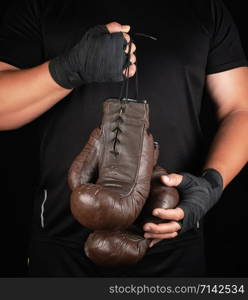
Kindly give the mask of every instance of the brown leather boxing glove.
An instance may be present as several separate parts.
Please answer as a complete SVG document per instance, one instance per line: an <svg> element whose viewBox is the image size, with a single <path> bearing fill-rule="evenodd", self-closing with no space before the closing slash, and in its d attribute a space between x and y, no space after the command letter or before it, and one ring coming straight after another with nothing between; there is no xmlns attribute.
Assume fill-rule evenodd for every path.
<svg viewBox="0 0 248 300"><path fill-rule="evenodd" d="M71 210L76 220L84 226L96 230L115 230L128 228L137 218L149 194L150 188L150 183L154 165L154 148L152 135L147 131L149 126L149 109L147 103L134 101L113 99L109 99L104 102L104 107L103 120L100 129L95 129L92 133L88 142L82 151L75 160L72 165L69 172L69 184L72 190L71 201ZM98 177L96 183L88 183L90 178L97 169Z"/></svg>
<svg viewBox="0 0 248 300"><path fill-rule="evenodd" d="M94 182L94 178L96 177L98 165L100 144L100 140L101 132L100 127L93 130L87 143L81 152L74 160L69 170L68 177L68 183L72 191L82 185L90 182Z"/></svg>
<svg viewBox="0 0 248 300"><path fill-rule="evenodd" d="M178 205L179 199L179 195L176 189L171 187L166 187L160 180L161 176L167 174L167 171L157 165L154 169L151 182L151 189L149 197L138 220L126 230L122 231L96 231L90 234L85 244L85 253L95 264L103 266L114 267L134 264L141 260L147 252L151 239L145 239L143 236L143 224L147 222L153 222L158 224L165 221L152 215L153 208L162 208L166 209L170 208L174 208Z"/></svg>

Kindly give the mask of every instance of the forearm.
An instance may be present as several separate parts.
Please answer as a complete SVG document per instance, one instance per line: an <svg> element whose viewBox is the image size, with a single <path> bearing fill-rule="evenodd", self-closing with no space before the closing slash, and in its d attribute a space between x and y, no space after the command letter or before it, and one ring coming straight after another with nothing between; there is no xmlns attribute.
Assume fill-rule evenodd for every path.
<svg viewBox="0 0 248 300"><path fill-rule="evenodd" d="M224 187L237 175L247 162L248 158L248 140L247 136L248 130L248 111L238 111L231 113L222 120L209 152L208 158L204 166L204 169L209 168L213 168L217 170L222 174L224 185Z"/></svg>
<svg viewBox="0 0 248 300"><path fill-rule="evenodd" d="M18 70L9 70L0 72L0 130L8 130L17 128L33 120L49 109L68 94L72 91L71 90L65 89L58 85L52 78L48 69L48 62L30 69Z"/></svg>

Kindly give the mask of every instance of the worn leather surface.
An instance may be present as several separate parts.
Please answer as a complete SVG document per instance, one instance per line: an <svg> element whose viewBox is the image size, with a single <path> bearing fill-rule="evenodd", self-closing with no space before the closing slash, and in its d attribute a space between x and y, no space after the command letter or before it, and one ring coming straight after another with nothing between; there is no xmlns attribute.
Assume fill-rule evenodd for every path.
<svg viewBox="0 0 248 300"><path fill-rule="evenodd" d="M160 180L161 175L167 174L166 170L156 165L153 172L151 184L151 190L148 198L140 216L136 223L128 228L128 230L110 231L96 231L91 233L85 244L85 251L87 256L98 265L112 267L135 264L142 259L148 250L150 239L145 239L143 236L144 232L142 228L145 222L153 222L157 224L166 222L152 215L152 210L156 208L162 208L166 209L170 208L174 208L178 205L179 199L179 195L176 189L172 187L166 187Z"/></svg>
<svg viewBox="0 0 248 300"><path fill-rule="evenodd" d="M95 128L91 134L87 143L83 149L73 162L69 170L68 177L68 183L72 191L73 190L85 183L92 181L97 171L99 158L98 158L100 147L100 142L101 132L100 128Z"/></svg>
<svg viewBox="0 0 248 300"><path fill-rule="evenodd" d="M136 263L143 258L148 248L149 240L144 238L140 235L128 230L122 231L95 231L89 235L85 245L85 253L92 261L98 265L111 267L128 265Z"/></svg>
<svg viewBox="0 0 248 300"><path fill-rule="evenodd" d="M125 102L115 99L109 99L104 102L104 112L100 132L94 130L86 146L73 163L69 173L69 183L73 190L71 198L71 210L74 216L80 224L94 230L116 230L126 228L133 223L138 216L148 196L150 189L150 183L154 162L154 147L152 135L147 131L149 124L149 113L148 104L133 102ZM98 179L96 183L80 184L93 173L95 164L98 164Z"/></svg>

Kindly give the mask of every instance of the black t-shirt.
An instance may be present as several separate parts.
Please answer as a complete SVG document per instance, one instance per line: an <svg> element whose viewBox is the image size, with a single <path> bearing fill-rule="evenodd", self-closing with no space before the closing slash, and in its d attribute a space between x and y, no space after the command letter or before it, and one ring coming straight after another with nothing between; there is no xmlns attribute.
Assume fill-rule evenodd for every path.
<svg viewBox="0 0 248 300"><path fill-rule="evenodd" d="M220 0L176 0L156 1L134 5L132 1L88 1L76 0L72 1L60 0L49 1L41 0L18 1L6 12L0 32L0 60L21 68L29 68L40 64L71 48L90 27L97 24L104 24L113 21L131 25L132 32L142 32L157 37L157 41L140 37L136 37L140 90L140 98L148 100L150 107L150 129L155 139L160 145L159 164L172 172L182 171L199 172L205 157L204 144L199 118L205 84L206 75L248 65L239 38L237 30L228 11ZM100 124L102 112L102 102L107 98L120 95L120 83L102 84L93 83L75 89L64 99L57 104L40 118L42 132L41 136L40 159L41 172L39 189L34 201L33 236L42 239L58 240L66 244L81 244L89 232L74 220L70 211L70 192L67 181L68 170L73 160L85 144L92 130ZM176 241L189 239L199 234L197 229L194 229L171 240L164 240L153 247L151 251L163 251L163 247Z"/></svg>

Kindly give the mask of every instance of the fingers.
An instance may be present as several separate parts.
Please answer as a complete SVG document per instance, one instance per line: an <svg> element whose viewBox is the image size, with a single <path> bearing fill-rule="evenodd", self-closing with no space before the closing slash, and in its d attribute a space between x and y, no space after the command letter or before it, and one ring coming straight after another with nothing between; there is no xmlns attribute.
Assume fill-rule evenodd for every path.
<svg viewBox="0 0 248 300"><path fill-rule="evenodd" d="M161 239L159 240L164 239L171 239L176 237L177 235L178 237L178 232L174 232L172 233L157 234L149 233L145 233L144 236L146 238L150 238Z"/></svg>
<svg viewBox="0 0 248 300"><path fill-rule="evenodd" d="M126 39L127 43L131 42L130 41L130 36L126 33L130 31L130 26L128 25L122 25L116 22L111 22L113 23L106 24L106 26L109 32L111 33L122 32L125 39Z"/></svg>
<svg viewBox="0 0 248 300"><path fill-rule="evenodd" d="M134 76L136 72L136 66L137 65L133 64L129 66L129 72L127 73L127 67L125 70L124 68L123 75L127 76L125 75L129 74L128 75L129 78Z"/></svg>
<svg viewBox="0 0 248 300"><path fill-rule="evenodd" d="M131 65L129 67L129 71L128 76L129 78L134 76L136 72L136 67L135 63L136 61L136 57L133 53L135 52L136 48L135 44L133 43L131 44L130 59ZM129 53L129 45L127 45L127 47L125 51L127 53ZM126 75L127 75L127 71L128 70L124 69L123 74Z"/></svg>
<svg viewBox="0 0 248 300"><path fill-rule="evenodd" d="M136 50L136 46L133 42L131 45L131 49L130 54L133 54ZM129 44L128 44L125 50L126 53L129 53Z"/></svg>
<svg viewBox="0 0 248 300"><path fill-rule="evenodd" d="M126 33L129 32L130 28L130 26L128 25L122 25L116 22L113 22L106 25L106 26L109 32L111 33L122 32L124 37L129 45L130 42L130 36ZM126 53L128 53L128 48L129 50L128 46L126 49ZM132 54L135 50L133 52L131 48L131 52Z"/></svg>
<svg viewBox="0 0 248 300"><path fill-rule="evenodd" d="M116 22L112 22L112 23L105 24L107 28L110 33L123 32L123 35L129 45L130 42L130 36L126 33L130 31L130 26L128 25L121 25L121 24ZM132 42L131 50L131 54L135 52L136 48L135 44L133 43ZM124 52L128 53L129 51L129 46L128 44Z"/></svg>
<svg viewBox="0 0 248 300"><path fill-rule="evenodd" d="M136 60L136 56L133 54L131 54L130 59L131 65L129 67L129 77L135 76L134 75L136 71L136 66L135 64ZM127 68L125 68L123 72L123 73L126 77L127 73Z"/></svg>
<svg viewBox="0 0 248 300"><path fill-rule="evenodd" d="M122 25L119 23L115 22L111 22L111 23L106 24L106 26L109 32L112 33L119 32L123 32L123 35L127 42L127 46L125 50L125 53L129 53L129 49L130 51L130 60L131 64L129 67L129 71L128 76L129 78L134 76L136 72L136 64L135 66L136 61L136 57L134 54L134 53L136 50L136 45L133 43L131 43L131 50L130 47L130 36L127 34L130 30L130 26L128 25ZM127 73L127 69L124 69L123 71L123 75L126 75Z"/></svg>
<svg viewBox="0 0 248 300"><path fill-rule="evenodd" d="M153 246L154 244L155 243L162 239L167 239L176 238L174 237L178 236L178 229L179 231L181 227L180 226L177 222L172 221L165 224L160 224L148 223L144 225L144 230L149 230L149 232L145 232L144 236L145 238L149 238L156 239L156 241L152 241Z"/></svg>
<svg viewBox="0 0 248 300"><path fill-rule="evenodd" d="M123 34L123 35L127 42L127 47L126 45L125 53L129 53L129 49L130 45L129 46L130 40L130 36L128 34L124 33ZM131 49L130 54L133 54L136 50L136 45L133 43L131 43Z"/></svg>
<svg viewBox="0 0 248 300"><path fill-rule="evenodd" d="M114 22L113 22L106 24L106 26L107 28L110 33L121 32L126 33L130 31L130 26L128 25L121 25L120 23Z"/></svg>
<svg viewBox="0 0 248 300"><path fill-rule="evenodd" d="M128 34L124 33L123 34L124 38L126 39L127 43L130 43L130 36Z"/></svg>
<svg viewBox="0 0 248 300"><path fill-rule="evenodd" d="M143 227L144 230L146 231L145 236L146 237L151 237L150 234L170 234L176 232L181 229L181 227L178 222L174 221L169 221L171 222L158 224L152 223L146 223Z"/></svg>
<svg viewBox="0 0 248 300"><path fill-rule="evenodd" d="M144 237L147 238L151 238L153 239L150 244L149 247L151 247L162 239L169 239L174 238L178 235L178 231L181 229L181 225L177 222L183 219L184 215L184 212L180 207L173 209L160 209L158 208L153 210L153 215L165 220L170 220L169 222L165 223L158 224L152 223L146 223L143 227L143 228L145 232Z"/></svg>
<svg viewBox="0 0 248 300"><path fill-rule="evenodd" d="M130 61L133 65L136 61L136 56L133 54L131 54L130 57Z"/></svg>
<svg viewBox="0 0 248 300"><path fill-rule="evenodd" d="M170 174L161 176L161 181L167 186L178 186L181 182L183 178L183 176L175 173Z"/></svg>
<svg viewBox="0 0 248 300"><path fill-rule="evenodd" d="M152 214L155 216L160 218L164 220L170 220L179 221L183 219L184 217L184 212L182 208L178 207L174 209L167 209L157 208L153 210Z"/></svg>

